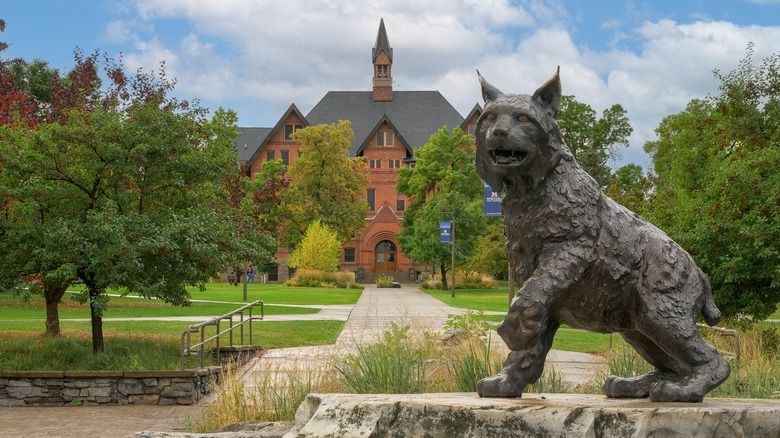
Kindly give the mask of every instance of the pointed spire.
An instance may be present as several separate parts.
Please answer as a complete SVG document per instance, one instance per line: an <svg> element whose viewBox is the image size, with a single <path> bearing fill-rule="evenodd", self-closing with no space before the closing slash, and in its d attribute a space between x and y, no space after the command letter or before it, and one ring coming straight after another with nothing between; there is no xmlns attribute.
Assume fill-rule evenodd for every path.
<svg viewBox="0 0 780 438"><path fill-rule="evenodd" d="M393 56L393 51L389 44L389 40L386 32L384 23L383 19L380 19L380 23L376 41L375 46L372 51L372 61L375 61L378 54L383 50L386 52L391 61Z"/></svg>
<svg viewBox="0 0 780 438"><path fill-rule="evenodd" d="M392 76L392 58L393 54L392 49L389 45L389 40L387 36L383 19L380 19L380 24L375 46L372 51L373 73L373 101L393 101Z"/></svg>

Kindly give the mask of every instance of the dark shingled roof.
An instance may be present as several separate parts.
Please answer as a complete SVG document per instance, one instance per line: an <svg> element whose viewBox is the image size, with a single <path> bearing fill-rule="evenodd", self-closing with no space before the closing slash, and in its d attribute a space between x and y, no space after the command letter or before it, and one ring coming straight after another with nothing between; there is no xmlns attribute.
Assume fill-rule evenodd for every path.
<svg viewBox="0 0 780 438"><path fill-rule="evenodd" d="M240 136L234 141L234 145L242 161L249 162L258 150L272 130L272 128L240 127L238 129Z"/></svg>
<svg viewBox="0 0 780 438"><path fill-rule="evenodd" d="M355 136L349 153L353 156L358 155L362 150L364 144L378 127L379 123L386 117L410 150L425 145L433 134L445 125L449 130L462 125L464 119L438 91L393 91L393 101L385 102L374 102L372 91L332 91L327 93L305 118L311 125L336 123L340 120L350 120Z"/></svg>

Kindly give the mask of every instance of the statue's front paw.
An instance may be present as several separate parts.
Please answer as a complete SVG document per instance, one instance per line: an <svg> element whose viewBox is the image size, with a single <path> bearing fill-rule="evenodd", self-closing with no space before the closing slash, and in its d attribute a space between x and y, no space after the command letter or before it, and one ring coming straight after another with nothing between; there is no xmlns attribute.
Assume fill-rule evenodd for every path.
<svg viewBox="0 0 780 438"><path fill-rule="evenodd" d="M507 380L505 375L499 374L499 375L482 379L477 384L477 392L480 397L502 397L506 398L515 397L522 397L522 390L524 389L524 385L522 386L514 385Z"/></svg>
<svg viewBox="0 0 780 438"><path fill-rule="evenodd" d="M698 403L703 401L703 394L698 393L677 383L668 381L659 381L652 386L650 390L650 399L654 402L691 402Z"/></svg>
<svg viewBox="0 0 780 438"><path fill-rule="evenodd" d="M648 393L647 384L644 385L636 379L630 379L613 376L609 376L605 381L603 388L604 394L609 398L639 398L648 397Z"/></svg>

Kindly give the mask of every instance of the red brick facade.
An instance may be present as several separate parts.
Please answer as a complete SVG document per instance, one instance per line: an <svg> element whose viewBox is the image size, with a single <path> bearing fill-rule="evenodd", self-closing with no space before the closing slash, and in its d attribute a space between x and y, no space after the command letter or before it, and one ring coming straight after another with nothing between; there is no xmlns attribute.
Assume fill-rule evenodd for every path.
<svg viewBox="0 0 780 438"><path fill-rule="evenodd" d="M451 129L457 126L471 133L481 110L478 105L465 119L437 92L422 92L400 91L394 95L392 85L392 49L389 45L382 21L372 57L373 67L372 92L329 92L305 118L293 104L274 128L240 128L244 135L236 141L236 146L243 159L249 161L252 175L260 171L262 163L270 159L283 159L288 165L298 158L300 146L288 136L297 129L319 123L335 123L339 120L351 120L355 134L350 154L365 157L370 179L366 199L371 207L365 218L365 229L343 246L341 269L360 273L363 281L372 281L377 273L391 274L399 281L410 281L426 268L404 255L399 246L397 237L409 200L397 192L397 168L414 165L413 149L425 145L431 135L444 125ZM281 252L276 255L279 264L278 275L270 274L270 280L284 281L291 274L286 265L287 252Z"/></svg>

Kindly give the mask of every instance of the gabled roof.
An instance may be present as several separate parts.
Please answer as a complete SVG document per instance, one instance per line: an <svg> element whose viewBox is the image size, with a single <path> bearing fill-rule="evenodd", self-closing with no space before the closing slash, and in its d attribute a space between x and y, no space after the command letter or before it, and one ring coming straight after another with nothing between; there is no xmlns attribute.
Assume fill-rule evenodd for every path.
<svg viewBox="0 0 780 438"><path fill-rule="evenodd" d="M395 142L399 142L412 154L412 149L406 141L401 134L398 133L398 130L387 116L383 116L377 123L374 128L374 129L370 131L363 142L360 146L356 151L354 155L358 155L374 140L376 133L379 129L383 123L387 123L390 127L396 134L395 138Z"/></svg>
<svg viewBox="0 0 780 438"><path fill-rule="evenodd" d="M300 111L293 102L273 128L238 128L242 135L234 141L238 150L241 144L248 144L248 141L244 139L246 135L256 136L260 140L257 145L254 151L246 161L250 162L254 162L260 152L274 136L284 125L289 116L294 113L300 118L305 126L310 126L305 116ZM239 149L239 155L244 159L244 155ZM261 139L258 137L265 134ZM245 138L250 139L250 137Z"/></svg>
<svg viewBox="0 0 780 438"><path fill-rule="evenodd" d="M468 114L463 121L460 128L464 128L464 132L465 132L465 128L467 123L476 115L478 116L482 114L483 110L483 108L477 103Z"/></svg>
<svg viewBox="0 0 780 438"><path fill-rule="evenodd" d="M393 54L393 49L389 45L389 40L386 32L384 23L382 19L380 19L380 23L376 41L375 46L372 51L372 63L376 60L377 55L383 50L386 52L392 62Z"/></svg>
<svg viewBox="0 0 780 438"><path fill-rule="evenodd" d="M350 151L351 156L356 156L361 150L362 145L384 117L389 120L411 149L415 149L427 143L432 135L445 125L450 129L461 125L464 119L438 91L393 91L393 101L381 102L374 102L372 91L329 91L305 117L309 124L335 123L341 120L350 120L355 135Z"/></svg>
<svg viewBox="0 0 780 438"><path fill-rule="evenodd" d="M240 127L238 127L239 137L234 140L234 146L238 153L241 160L245 162L250 162L266 139L273 128Z"/></svg>

